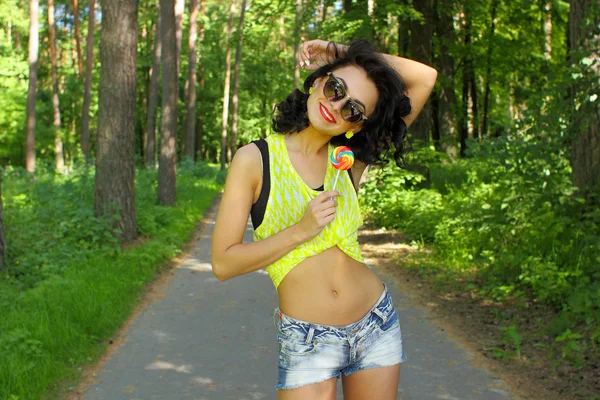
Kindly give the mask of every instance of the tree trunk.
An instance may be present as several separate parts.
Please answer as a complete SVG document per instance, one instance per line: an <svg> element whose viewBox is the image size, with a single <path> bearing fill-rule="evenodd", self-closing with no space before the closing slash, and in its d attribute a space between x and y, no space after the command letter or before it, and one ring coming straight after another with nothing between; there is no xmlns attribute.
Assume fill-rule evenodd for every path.
<svg viewBox="0 0 600 400"><path fill-rule="evenodd" d="M156 127L159 83L161 60L161 40L162 18L159 4L156 27L153 60L151 75L147 114L146 128L145 165L148 168L152 169L156 168Z"/></svg>
<svg viewBox="0 0 600 400"><path fill-rule="evenodd" d="M279 33L279 49L281 52L286 53L287 51L287 45L285 27L285 15L283 12L278 19Z"/></svg>
<svg viewBox="0 0 600 400"><path fill-rule="evenodd" d="M294 88L298 88L300 84L300 72L299 59L298 55L301 38L301 27L302 5L302 0L296 0L296 9L294 31L294 84Z"/></svg>
<svg viewBox="0 0 600 400"><path fill-rule="evenodd" d="M162 47L162 110L161 133L161 145L158 176L158 203L164 205L176 205L176 168L177 146L177 102L178 98L177 81L177 73L176 24L174 0L160 0L160 10L162 17L161 35Z"/></svg>
<svg viewBox="0 0 600 400"><path fill-rule="evenodd" d="M466 142L469 132L469 91L471 79L470 73L473 68L469 65L472 63L471 58L471 53L470 49L471 45L471 29L469 11L465 8L465 24L464 28L465 34L464 40L465 52L465 58L463 62L462 81L462 106L460 116L460 156L465 158L467 145Z"/></svg>
<svg viewBox="0 0 600 400"><path fill-rule="evenodd" d="M343 0L342 6L344 13L348 13L350 11L354 8L353 1L351 0Z"/></svg>
<svg viewBox="0 0 600 400"><path fill-rule="evenodd" d="M176 50L177 72L177 79L179 78L180 72L180 62L182 43L182 34L183 16L185 8L185 0L175 0L174 6L175 18L176 45Z"/></svg>
<svg viewBox="0 0 600 400"><path fill-rule="evenodd" d="M488 127L489 109L490 85L491 81L492 61L492 57L493 51L497 8L498 4L498 0L494 0L492 3L491 17L491 21L488 46L487 56L487 60L485 84L484 103L483 117L482 130L482 137L487 136Z"/></svg>
<svg viewBox="0 0 600 400"><path fill-rule="evenodd" d="M467 146L466 140L467 140L469 131L468 128L469 120L468 122L469 106L469 84L468 73L467 75L463 69L462 80L462 104L461 111L459 119L460 139L460 156L465 158Z"/></svg>
<svg viewBox="0 0 600 400"><path fill-rule="evenodd" d="M5 259L7 254L6 247L6 241L4 231L3 213L2 192L2 188L3 170L0 166L0 272L3 268Z"/></svg>
<svg viewBox="0 0 600 400"><path fill-rule="evenodd" d="M122 230L122 242L132 242L137 236L134 181L135 175L134 155L135 149L136 64L137 54L137 22L138 0L101 0L102 21L101 25L100 76L95 191L95 216L112 216L118 213L119 217L115 223Z"/></svg>
<svg viewBox="0 0 600 400"><path fill-rule="evenodd" d="M201 107L198 111L198 116L196 133L195 150L195 159L202 158L203 142L203 115ZM204 39L205 29L204 19L205 13L205 0L200 0L200 17L202 22L200 26L199 38L198 42L202 44ZM200 58L200 63L198 81L199 79L199 92L200 96L199 101L201 103L203 99L204 87L204 65L201 53Z"/></svg>
<svg viewBox="0 0 600 400"><path fill-rule="evenodd" d="M239 80L240 66L244 29L244 19L246 4L246 0L242 0L242 4L238 32L238 42L236 52L236 56L234 68L233 87L232 110L232 156L234 156L237 151L238 121L238 100Z"/></svg>
<svg viewBox="0 0 600 400"><path fill-rule="evenodd" d="M470 69L469 74L470 79L469 83L471 95L472 124L473 138L479 138L479 125L478 102L478 90L477 86L473 60L471 57L471 61L469 64Z"/></svg>
<svg viewBox="0 0 600 400"><path fill-rule="evenodd" d="M182 153L193 161L195 161L195 151L196 117L195 113L196 103L196 81L197 77L196 70L196 52L197 30L198 4L198 0L190 0L190 28L188 45L189 49L188 76L188 80L186 86L188 89L186 99L186 114L184 126L184 140Z"/></svg>
<svg viewBox="0 0 600 400"><path fill-rule="evenodd" d="M375 0L368 0L367 3L367 12L368 18L369 24L368 22L369 40L372 42L376 41L375 40L375 26L376 24L374 16L375 2Z"/></svg>
<svg viewBox="0 0 600 400"><path fill-rule="evenodd" d="M230 11L230 15L227 32L227 40L226 44L227 48L226 56L224 89L223 102L222 127L221 140L221 167L220 165L221 170L225 170L225 165L227 161L227 130L228 114L229 102L230 80L231 54L231 40L233 25L233 20L235 12L235 0L231 0Z"/></svg>
<svg viewBox="0 0 600 400"><path fill-rule="evenodd" d="M403 20L399 18L398 23L398 36L397 51L399 56L404 57L408 57L409 53L410 35L410 25L407 20Z"/></svg>
<svg viewBox="0 0 600 400"><path fill-rule="evenodd" d="M61 120L59 98L58 78L57 69L57 55L56 44L55 21L55 15L54 0L48 0L48 22L51 62L52 87L53 123L55 139L54 141L55 159L57 171L62 172L64 169L64 160L63 145L61 137Z"/></svg>
<svg viewBox="0 0 600 400"><path fill-rule="evenodd" d="M581 189L586 194L593 190L600 190L600 101L594 101L585 101L575 113L572 126L573 137L571 160L573 184ZM600 41L600 35L596 32L589 32L593 25L598 26L598 16L594 16L588 11L591 6L600 6L597 0L574 0L570 3L569 26L569 42L570 46L569 57L572 64L579 63L577 54L586 53L592 60L592 72L596 78L600 75L599 66L600 60L597 51Z"/></svg>
<svg viewBox="0 0 600 400"><path fill-rule="evenodd" d="M438 2L438 9L437 34L439 42L439 64L440 72L439 76L440 88L437 115L438 125L440 133L440 142L435 146L445 152L454 159L458 157L458 153L456 135L455 116L458 111L458 104L455 92L454 80L455 74L455 62L450 48L455 39L453 23L453 12L452 1L448 0L443 0Z"/></svg>
<svg viewBox="0 0 600 400"><path fill-rule="evenodd" d="M26 169L30 172L34 172L36 163L35 142L36 108L36 95L38 63L39 39L38 20L39 4L39 0L30 0L30 23L29 46L29 82L27 106L26 139Z"/></svg>
<svg viewBox="0 0 600 400"><path fill-rule="evenodd" d="M432 51L433 29L434 24L433 17L433 0L419 0L414 3L414 8L422 14L424 19L423 23L416 21L411 24L411 54L412 58L427 65L432 65ZM431 128L431 112L429 102L427 102L420 113L420 117L416 119L411 128L414 138L425 142L429 141Z"/></svg>
<svg viewBox="0 0 600 400"><path fill-rule="evenodd" d="M138 90L137 97L136 128L136 147L139 142L139 152L136 148L136 155L138 155L145 165L147 144L148 139L146 130L146 126L148 117L148 101L150 93L152 65L145 63L138 64L138 74L140 77L138 81L138 86L144 89ZM140 49L144 47L143 51L145 55L149 55L151 50L153 53L154 37L152 33L156 31L156 21L152 20L149 27L145 26L141 27L141 40L139 46Z"/></svg>
<svg viewBox="0 0 600 400"><path fill-rule="evenodd" d="M77 60L78 70L78 75L81 76L83 75L83 62L82 58L80 34L79 19L79 13L78 0L72 0L73 11L74 19L75 37L76 47Z"/></svg>
<svg viewBox="0 0 600 400"><path fill-rule="evenodd" d="M551 59L552 47L552 6L551 2L546 2L543 0L546 4L543 4L542 14L544 41L543 49L543 53L546 59Z"/></svg>
<svg viewBox="0 0 600 400"><path fill-rule="evenodd" d="M319 32L322 30L324 22L325 22L327 5L326 4L326 0L320 0L318 4L318 8L315 14L321 17L317 19L316 26L316 31Z"/></svg>
<svg viewBox="0 0 600 400"><path fill-rule="evenodd" d="M89 113L90 109L91 97L93 61L93 52L95 23L95 16L96 0L90 0L89 9L88 31L86 53L86 75L83 104L82 119L81 147L85 157L87 160L91 160L90 147L90 142L89 127L90 117Z"/></svg>

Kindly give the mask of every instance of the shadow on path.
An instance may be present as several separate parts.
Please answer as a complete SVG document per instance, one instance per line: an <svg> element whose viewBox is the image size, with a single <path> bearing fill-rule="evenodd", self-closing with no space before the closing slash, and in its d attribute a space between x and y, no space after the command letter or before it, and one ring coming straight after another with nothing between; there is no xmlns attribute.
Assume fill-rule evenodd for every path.
<svg viewBox="0 0 600 400"><path fill-rule="evenodd" d="M248 400L275 399L277 351L276 331L272 321L272 313L277 304L277 295L271 281L263 270L220 283L211 272L210 250L216 207L210 207L207 222L193 251L174 271L175 275L164 290L165 294L148 305L131 324L119 346L97 373L94 382L84 392L80 399L93 400L207 399L214 400ZM426 311L412 304L409 296L386 275L381 275L394 299L400 319L408 361L403 364L398 399L488 400L513 399L507 386L484 370L474 367L467 351L430 323ZM251 225L247 226L245 241L252 241ZM338 382L338 399L342 399L341 386Z"/></svg>

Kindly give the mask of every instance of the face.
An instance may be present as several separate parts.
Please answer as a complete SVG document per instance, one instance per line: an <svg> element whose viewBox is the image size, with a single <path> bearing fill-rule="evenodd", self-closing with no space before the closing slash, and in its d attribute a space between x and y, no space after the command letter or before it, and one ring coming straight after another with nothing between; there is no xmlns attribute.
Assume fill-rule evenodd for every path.
<svg viewBox="0 0 600 400"><path fill-rule="evenodd" d="M366 72L357 66L349 65L332 71L334 76L325 76L317 79L314 83L315 90L310 96L307 103L309 121L313 127L323 133L338 135L352 130L356 133L362 128L364 121L356 111L360 111L367 118L371 115L378 99L378 92L374 83L368 79ZM347 122L354 118L359 120L356 122Z"/></svg>

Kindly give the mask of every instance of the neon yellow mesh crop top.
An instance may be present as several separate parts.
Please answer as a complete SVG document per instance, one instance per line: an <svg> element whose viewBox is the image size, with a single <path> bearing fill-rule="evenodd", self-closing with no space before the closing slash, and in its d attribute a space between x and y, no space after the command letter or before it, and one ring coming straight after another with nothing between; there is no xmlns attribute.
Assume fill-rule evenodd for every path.
<svg viewBox="0 0 600 400"><path fill-rule="evenodd" d="M269 150L270 190L262 223L254 230L253 237L255 241L261 240L271 236L299 222L302 218L309 202L321 192L311 188L303 181L295 170L289 159L284 134L274 134L266 138ZM302 261L336 245L347 255L360 262L364 262L357 239L357 230L363 223L355 191L348 173L340 173L336 188L341 194L337 199L336 217L316 237L302 244L275 262L267 266L266 269L276 288L277 288L288 272ZM324 190L332 190L337 171L328 161L324 184ZM334 150L334 145L329 144L329 153Z"/></svg>

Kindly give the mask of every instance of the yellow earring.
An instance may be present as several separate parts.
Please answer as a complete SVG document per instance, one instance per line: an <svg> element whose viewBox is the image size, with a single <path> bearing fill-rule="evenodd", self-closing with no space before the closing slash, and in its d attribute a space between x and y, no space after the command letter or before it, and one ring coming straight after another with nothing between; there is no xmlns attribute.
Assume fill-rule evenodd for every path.
<svg viewBox="0 0 600 400"><path fill-rule="evenodd" d="M309 94L312 94L314 92L315 88L314 87L310 87L309 90Z"/></svg>
<svg viewBox="0 0 600 400"><path fill-rule="evenodd" d="M351 139L353 137L354 133L352 130L350 130L345 133L345 137L348 139Z"/></svg>

